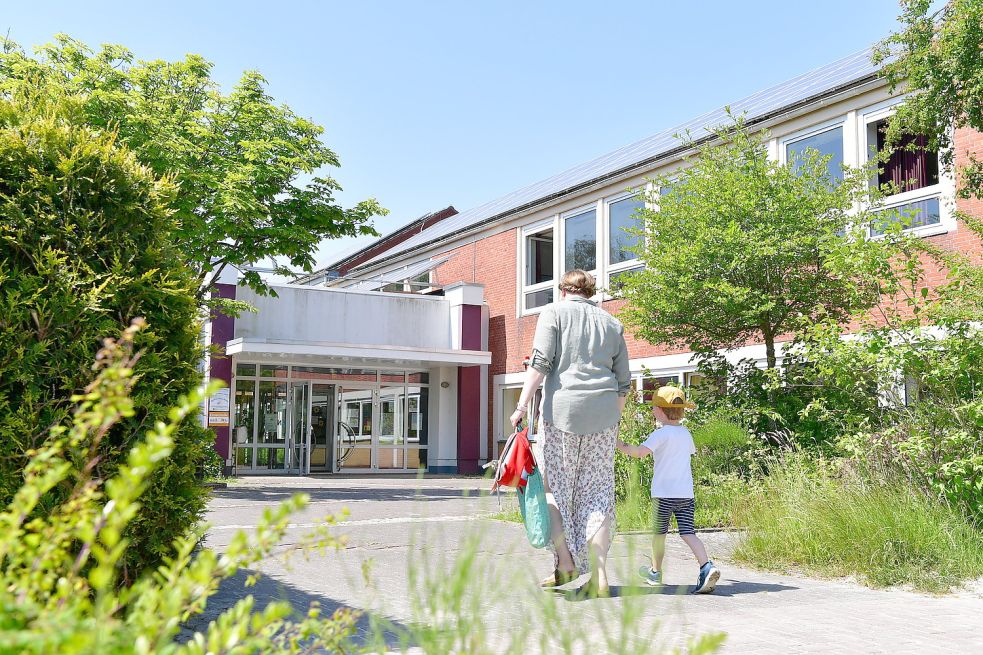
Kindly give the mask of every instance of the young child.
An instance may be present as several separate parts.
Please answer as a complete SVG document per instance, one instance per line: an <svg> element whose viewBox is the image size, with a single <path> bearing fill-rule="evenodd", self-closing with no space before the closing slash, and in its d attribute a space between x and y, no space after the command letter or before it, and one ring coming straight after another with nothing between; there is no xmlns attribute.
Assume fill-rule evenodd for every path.
<svg viewBox="0 0 983 655"><path fill-rule="evenodd" d="M681 389L665 386L658 389L653 398L653 414L662 427L653 431L642 445L630 445L618 440L617 448L626 455L641 458L651 455L655 459L651 491L655 529L652 548L652 567L643 566L638 572L651 587L662 584L662 565L665 552L665 541L671 515L675 515L680 535L692 551L700 566L698 581L692 593L703 594L712 593L721 573L708 558L704 545L694 532L694 492L690 458L697 451L689 430L680 424L686 409L696 407L686 400L685 394Z"/></svg>

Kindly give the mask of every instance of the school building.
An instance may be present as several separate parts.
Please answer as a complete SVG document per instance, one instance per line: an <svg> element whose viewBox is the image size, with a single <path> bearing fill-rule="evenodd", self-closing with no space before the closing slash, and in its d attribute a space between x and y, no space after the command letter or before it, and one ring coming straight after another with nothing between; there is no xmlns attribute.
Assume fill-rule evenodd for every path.
<svg viewBox="0 0 983 655"><path fill-rule="evenodd" d="M234 319L218 315L209 326L209 340L226 354L210 358L208 375L229 382L229 391L211 400L205 418L216 434L216 447L238 474L388 472L424 469L432 473L472 473L495 456L499 444L509 432L508 417L515 407L539 312L555 298L557 280L572 267L593 271L601 289L617 290L619 276L641 266L628 250L633 238L624 231L642 201L628 189L645 189L646 178L678 169L689 151L674 135L689 132L697 141L711 137L706 129L727 122L721 108L464 212L451 206L418 219L320 271L276 287L277 297L260 297L228 278L215 293L247 301L259 310ZM881 144L881 128L904 97L891 93L865 50L729 105L755 129L768 129L770 155L781 162L808 147L830 156L831 174L839 174L839 164L862 165ZM983 256L981 241L955 217L955 209L983 217L979 201L956 200L953 175L940 170L937 154L924 150L897 152L874 183L912 181L885 206L913 213L911 231L944 247ZM696 371L689 352L654 346L627 336L632 370L638 388L672 381L692 385ZM961 129L954 134L958 165L983 149L983 134ZM726 356L764 361L764 346L751 344ZM616 315L623 303L609 290L594 299Z"/></svg>

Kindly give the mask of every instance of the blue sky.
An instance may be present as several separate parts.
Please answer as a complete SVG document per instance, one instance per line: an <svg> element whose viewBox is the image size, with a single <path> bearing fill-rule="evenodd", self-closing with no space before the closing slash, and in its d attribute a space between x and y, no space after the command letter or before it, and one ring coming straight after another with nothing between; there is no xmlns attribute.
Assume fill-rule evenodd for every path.
<svg viewBox="0 0 983 655"><path fill-rule="evenodd" d="M175 59L193 51L213 61L217 81L230 87L244 69L257 69L268 79L273 97L326 127L324 141L340 155L342 167L330 172L345 188L339 199L347 205L373 195L392 212L376 224L385 233L420 215L453 203L461 211L856 51L887 35L896 26L897 0L827 0L818 4L784 0L663 2L500 1L414 2L350 0L343 2L172 0L165 2L1 0L0 30L25 47L37 46L61 31L94 45L109 42L125 44L142 59ZM321 244L321 264L358 245L347 239Z"/></svg>

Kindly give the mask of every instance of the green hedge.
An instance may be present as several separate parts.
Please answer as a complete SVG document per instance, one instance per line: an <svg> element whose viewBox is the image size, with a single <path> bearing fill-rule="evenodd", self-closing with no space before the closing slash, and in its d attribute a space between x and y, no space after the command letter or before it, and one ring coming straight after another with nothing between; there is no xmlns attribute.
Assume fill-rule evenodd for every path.
<svg viewBox="0 0 983 655"><path fill-rule="evenodd" d="M51 426L66 423L73 395L82 392L92 377L92 362L104 338L115 336L136 317L143 317L149 326L137 336L136 346L142 353L135 370L139 380L132 391L136 413L102 436L95 447L97 477L111 478L139 434L163 418L182 393L201 383L197 367L202 355L191 277L168 238L174 228L168 205L173 189L169 182L159 180L110 136L72 122L71 108L33 97L30 101L0 101L0 503L7 504L20 484L29 452L43 444ZM123 564L129 579L167 554L173 540L202 515L206 497L195 475L211 443L210 434L193 419L185 421L176 434L173 456L156 471L128 535L132 540ZM64 500L56 488L42 505L42 510Z"/></svg>

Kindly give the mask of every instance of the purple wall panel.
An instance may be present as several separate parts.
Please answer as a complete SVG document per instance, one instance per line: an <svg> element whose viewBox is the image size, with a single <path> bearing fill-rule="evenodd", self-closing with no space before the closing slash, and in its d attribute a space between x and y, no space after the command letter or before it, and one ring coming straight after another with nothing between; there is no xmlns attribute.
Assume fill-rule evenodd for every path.
<svg viewBox="0 0 983 655"><path fill-rule="evenodd" d="M473 305L462 305L462 319L461 348L467 350L482 350L481 337L482 332L481 327L482 310L481 306Z"/></svg>
<svg viewBox="0 0 983 655"><path fill-rule="evenodd" d="M484 405L481 401L481 368L478 366L458 367L458 472L466 474L478 473L480 453L480 420ZM474 305L462 305L461 348L467 350L481 350L481 307Z"/></svg>
<svg viewBox="0 0 983 655"><path fill-rule="evenodd" d="M458 439L457 443L458 459L458 473L467 474L478 473L479 469L478 464L480 452L480 421L482 406L480 399L480 366L458 367Z"/></svg>
<svg viewBox="0 0 983 655"><path fill-rule="evenodd" d="M209 377L213 380L223 380L227 386L231 387L232 375L232 358L225 355L225 344L234 337L234 318L214 311L211 317L211 342L212 350L210 361ZM215 449L225 459L230 458L230 426L212 426L211 428L215 434ZM236 295L236 286L231 284L216 284L211 297L235 299ZM230 391L230 405L232 400ZM232 410L230 406L230 415Z"/></svg>

